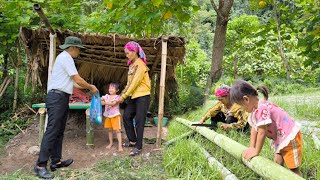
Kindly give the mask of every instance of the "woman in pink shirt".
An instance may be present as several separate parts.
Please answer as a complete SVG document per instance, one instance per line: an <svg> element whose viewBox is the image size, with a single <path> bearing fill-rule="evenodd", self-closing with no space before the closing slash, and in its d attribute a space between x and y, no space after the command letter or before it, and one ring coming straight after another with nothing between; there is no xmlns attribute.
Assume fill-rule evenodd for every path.
<svg viewBox="0 0 320 180"><path fill-rule="evenodd" d="M274 161L283 166L284 162L290 170L299 175L302 175L299 169L299 165L301 165L302 157L302 135L300 131L301 124L295 121L282 109L268 100L268 89L264 86L259 86L256 90L252 85L245 81L239 80L232 86L230 96L231 100L240 105L248 112L250 113L248 121L251 127L250 147L243 152L245 159L249 160L255 156L259 155L265 141L265 136L273 140L273 144L275 151ZM258 91L262 93L264 97L264 100L259 101Z"/></svg>

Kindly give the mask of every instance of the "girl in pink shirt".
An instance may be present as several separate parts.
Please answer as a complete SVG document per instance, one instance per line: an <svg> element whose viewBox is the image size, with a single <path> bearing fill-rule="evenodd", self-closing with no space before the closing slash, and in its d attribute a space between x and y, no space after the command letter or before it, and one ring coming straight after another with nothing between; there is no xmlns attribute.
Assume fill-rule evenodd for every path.
<svg viewBox="0 0 320 180"><path fill-rule="evenodd" d="M102 103L102 105L105 105L105 110L103 114L105 118L106 117L104 126L108 129L109 139L109 145L105 148L109 149L112 147L113 143L113 131L115 131L117 136L118 142L118 151L123 151L122 144L121 131L120 133L121 125L121 121L119 105L119 100L120 96L116 94L119 90L119 84L117 83L110 83L108 91L110 93L103 96L101 97Z"/></svg>
<svg viewBox="0 0 320 180"><path fill-rule="evenodd" d="M239 80L232 86L230 96L231 100L240 105L248 112L250 113L248 121L251 127L250 147L243 152L245 159L249 160L255 156L259 155L265 141L265 136L273 140L273 144L275 151L274 161L283 166L284 162L290 170L301 176L301 173L299 169L302 159L302 135L300 131L301 124L295 121L282 109L268 100L268 90L265 86L261 86L256 89L246 81ZM259 101L258 91L262 93L264 97L264 100Z"/></svg>

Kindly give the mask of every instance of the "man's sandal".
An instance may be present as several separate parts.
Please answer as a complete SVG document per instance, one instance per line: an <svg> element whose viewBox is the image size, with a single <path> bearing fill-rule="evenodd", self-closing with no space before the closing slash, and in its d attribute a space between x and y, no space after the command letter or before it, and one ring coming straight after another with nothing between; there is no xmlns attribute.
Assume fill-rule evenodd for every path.
<svg viewBox="0 0 320 180"><path fill-rule="evenodd" d="M130 141L126 141L125 144L124 142L122 146L125 147L135 147L135 143L131 143Z"/></svg>
<svg viewBox="0 0 320 180"><path fill-rule="evenodd" d="M135 148L133 149L132 149L129 155L131 156L135 156L140 154L141 152L142 151L136 148Z"/></svg>

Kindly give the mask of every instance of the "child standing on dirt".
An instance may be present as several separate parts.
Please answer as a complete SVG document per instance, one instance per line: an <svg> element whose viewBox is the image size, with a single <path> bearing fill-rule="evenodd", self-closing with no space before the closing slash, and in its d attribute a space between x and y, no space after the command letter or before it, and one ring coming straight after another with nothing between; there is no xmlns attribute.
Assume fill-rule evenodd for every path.
<svg viewBox="0 0 320 180"><path fill-rule="evenodd" d="M119 105L119 101L118 103L120 96L116 93L119 92L119 86L121 86L117 83L110 83L108 90L109 94L105 94L107 95L101 97L102 103L102 105L105 105L105 111L103 115L106 117L104 127L108 129L109 141L109 145L105 148L109 149L112 147L113 143L113 130L114 132L115 130L118 141L118 151L123 151L122 144L121 131L120 133L121 125L120 112Z"/></svg>
<svg viewBox="0 0 320 180"><path fill-rule="evenodd" d="M232 101L242 106L246 111L250 113L248 121L251 127L250 147L243 152L243 155L245 159L249 160L259 154L265 141L265 136L273 140L273 145L275 149L274 161L283 166L284 162L291 171L301 176L302 176L298 166L301 165L302 157L302 135L300 130L301 124L295 121L282 109L268 100L268 89L264 86L259 86L256 90L252 85L245 81L239 80L232 86L230 94ZM264 97L264 100L259 101L258 91L262 93Z"/></svg>

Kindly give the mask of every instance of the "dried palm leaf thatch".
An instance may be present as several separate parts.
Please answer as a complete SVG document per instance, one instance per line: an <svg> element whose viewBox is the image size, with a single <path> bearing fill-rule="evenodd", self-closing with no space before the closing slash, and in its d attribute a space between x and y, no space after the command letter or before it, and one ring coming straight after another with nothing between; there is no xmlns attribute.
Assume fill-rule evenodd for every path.
<svg viewBox="0 0 320 180"><path fill-rule="evenodd" d="M102 89L107 84L113 81L119 81L123 88L126 84L128 68L127 61L124 51L124 45L130 41L135 41L139 43L144 50L147 58L147 64L150 69L149 73L151 77L160 72L161 66L161 37L157 38L143 38L139 39L127 37L116 34L109 34L105 35L101 34L78 33L69 31L56 31L57 36L57 54L63 51L58 48L63 43L65 38L69 36L75 36L80 38L85 45L86 49L82 50L80 56L75 60L78 71L81 77L94 84L104 93L106 93L106 89ZM49 31L45 29L36 29L20 28L20 38L23 44L29 58L28 67L28 74L26 78L26 85L30 84L33 86L39 85L46 89L48 75L49 47ZM183 63L185 52L185 42L182 37L170 36L168 40L167 68L166 77L166 95L167 97L177 91L177 86L175 78L175 68L178 63Z"/></svg>

